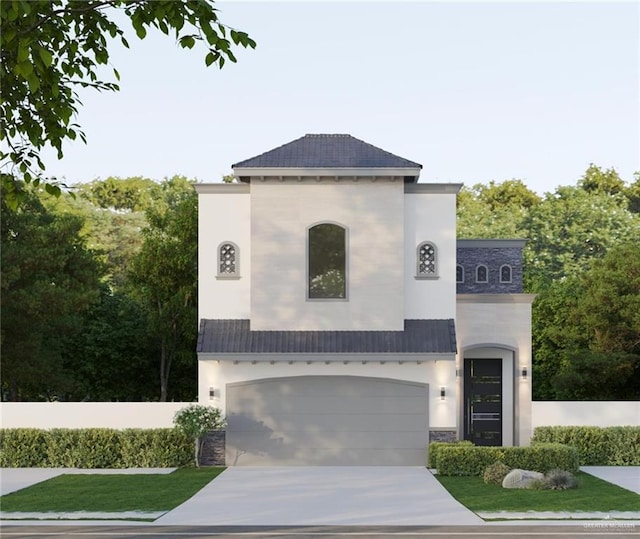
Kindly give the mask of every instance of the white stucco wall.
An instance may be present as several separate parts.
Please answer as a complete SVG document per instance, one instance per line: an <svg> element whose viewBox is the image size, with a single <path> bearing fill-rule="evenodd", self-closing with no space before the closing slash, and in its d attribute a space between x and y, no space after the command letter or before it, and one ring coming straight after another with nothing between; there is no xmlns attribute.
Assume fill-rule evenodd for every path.
<svg viewBox="0 0 640 539"><path fill-rule="evenodd" d="M455 280L456 256L456 193L406 193L405 198L404 234L405 258L405 319L447 319L456 317L456 284ZM416 279L417 267L417 246L426 241L433 243L437 250L437 279Z"/></svg>
<svg viewBox="0 0 640 539"><path fill-rule="evenodd" d="M503 359L503 435L504 443L510 442L516 445L527 445L532 434L531 413L531 306L534 296L525 294L504 295L484 294L458 295L457 306L458 367L462 369L464 357L494 357ZM462 379L460 385L461 410L463 405ZM527 371L527 378L520 376L524 367ZM512 366L507 371L507 364Z"/></svg>
<svg viewBox="0 0 640 539"><path fill-rule="evenodd" d="M250 209L250 193L236 193L237 185L227 185L217 185L218 192L199 192L198 273L198 297L199 319L250 319L251 264ZM237 260L240 279L218 279L218 248L222 242L231 242L238 246ZM219 191L226 187L231 188L226 192Z"/></svg>
<svg viewBox="0 0 640 539"><path fill-rule="evenodd" d="M300 181L293 179L261 181L255 178L251 184L251 225L252 245L251 268L251 330L402 330L404 325L403 230L404 186L402 181L379 178L375 181L354 178L324 179L317 182L312 178L304 178ZM307 229L321 222L338 223L347 229L347 300L307 300Z"/></svg>
<svg viewBox="0 0 640 539"><path fill-rule="evenodd" d="M240 362L235 364L231 361L199 360L199 403L214 406L225 410L227 383L267 378L312 375L329 375L374 377L395 379L429 384L429 420L431 428L455 429L457 402L455 392L456 382L454 360L425 360L420 365L407 361L399 365L398 359L391 359L382 364L379 359L362 364L362 359L353 359L345 365L343 356L323 356L323 360L310 363L303 361L297 361L292 364L281 360L272 364L269 357L254 364L250 362ZM446 396L443 401L440 396L440 387L445 387ZM208 390L214 388L215 397L210 399ZM325 360L331 362L326 365Z"/></svg>
<svg viewBox="0 0 640 539"><path fill-rule="evenodd" d="M534 429L539 426L596 426L600 427L619 426L640 426L640 401L625 402L621 401L614 402L608 401L583 401L579 402L569 401L534 401L532 405L532 425Z"/></svg>
<svg viewBox="0 0 640 539"><path fill-rule="evenodd" d="M5 402L0 404L0 428L36 428L41 429L64 428L74 429L81 428L111 428L115 429L138 428L172 428L174 414L191 403L181 402L169 402L165 403L155 402Z"/></svg>

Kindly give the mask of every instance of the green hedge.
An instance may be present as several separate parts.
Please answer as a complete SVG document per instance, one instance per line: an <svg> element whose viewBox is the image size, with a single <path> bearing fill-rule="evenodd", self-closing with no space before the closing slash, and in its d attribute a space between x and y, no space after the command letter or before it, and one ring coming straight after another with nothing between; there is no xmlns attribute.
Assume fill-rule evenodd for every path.
<svg viewBox="0 0 640 539"><path fill-rule="evenodd" d="M18 429L0 429L0 467L52 467L99 468L160 467L175 467L187 465L193 460L193 441L176 429L57 429L45 430L20 428Z"/></svg>
<svg viewBox="0 0 640 539"><path fill-rule="evenodd" d="M437 471L438 475L463 476L480 476L486 467L496 462L500 461L510 467L535 471L545 473L554 469L560 469L575 473L579 469L578 453L574 447L553 443L540 443L524 447L514 447L451 445L439 447L437 451Z"/></svg>
<svg viewBox="0 0 640 539"><path fill-rule="evenodd" d="M614 466L640 466L640 427L636 426L604 427L586 426L547 426L534 429L533 442L550 442L566 444L577 448L579 456L580 465Z"/></svg>
<svg viewBox="0 0 640 539"><path fill-rule="evenodd" d="M428 447L427 466L429 468L437 468L437 460L438 452L439 448L443 447L452 446L473 446L473 442L466 440L459 440L461 441L447 442L431 442Z"/></svg>

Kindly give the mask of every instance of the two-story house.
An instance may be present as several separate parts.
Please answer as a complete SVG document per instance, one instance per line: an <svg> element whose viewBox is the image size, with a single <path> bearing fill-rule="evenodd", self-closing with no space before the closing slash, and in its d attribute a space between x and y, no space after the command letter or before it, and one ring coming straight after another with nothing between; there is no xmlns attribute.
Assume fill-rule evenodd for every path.
<svg viewBox="0 0 640 539"><path fill-rule="evenodd" d="M348 135L318 134L305 136L232 166L238 184L196 184L199 200L199 402L221 408L227 417L226 456L227 465L423 465L429 440L473 439L478 444L510 445L528 443L530 434L531 296L522 294L522 240L456 240L456 199L461 183L418 183L422 165L397 156Z"/></svg>

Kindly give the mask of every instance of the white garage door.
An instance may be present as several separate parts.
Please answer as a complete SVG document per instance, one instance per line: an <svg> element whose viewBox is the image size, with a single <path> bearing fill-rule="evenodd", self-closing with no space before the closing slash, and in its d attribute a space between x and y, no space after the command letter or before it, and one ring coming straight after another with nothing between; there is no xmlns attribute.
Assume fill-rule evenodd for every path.
<svg viewBox="0 0 640 539"><path fill-rule="evenodd" d="M286 378L276 378L228 384L226 390L227 436L226 465L424 465L428 438L428 385L381 378L342 376L301 376Z"/></svg>

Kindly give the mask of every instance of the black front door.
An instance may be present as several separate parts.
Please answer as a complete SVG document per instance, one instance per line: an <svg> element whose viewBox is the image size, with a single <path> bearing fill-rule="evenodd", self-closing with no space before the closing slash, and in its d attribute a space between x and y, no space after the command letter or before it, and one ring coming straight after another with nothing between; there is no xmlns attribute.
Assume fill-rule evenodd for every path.
<svg viewBox="0 0 640 539"><path fill-rule="evenodd" d="M464 359L464 439L472 441L475 445L484 446L502 446L502 359Z"/></svg>

